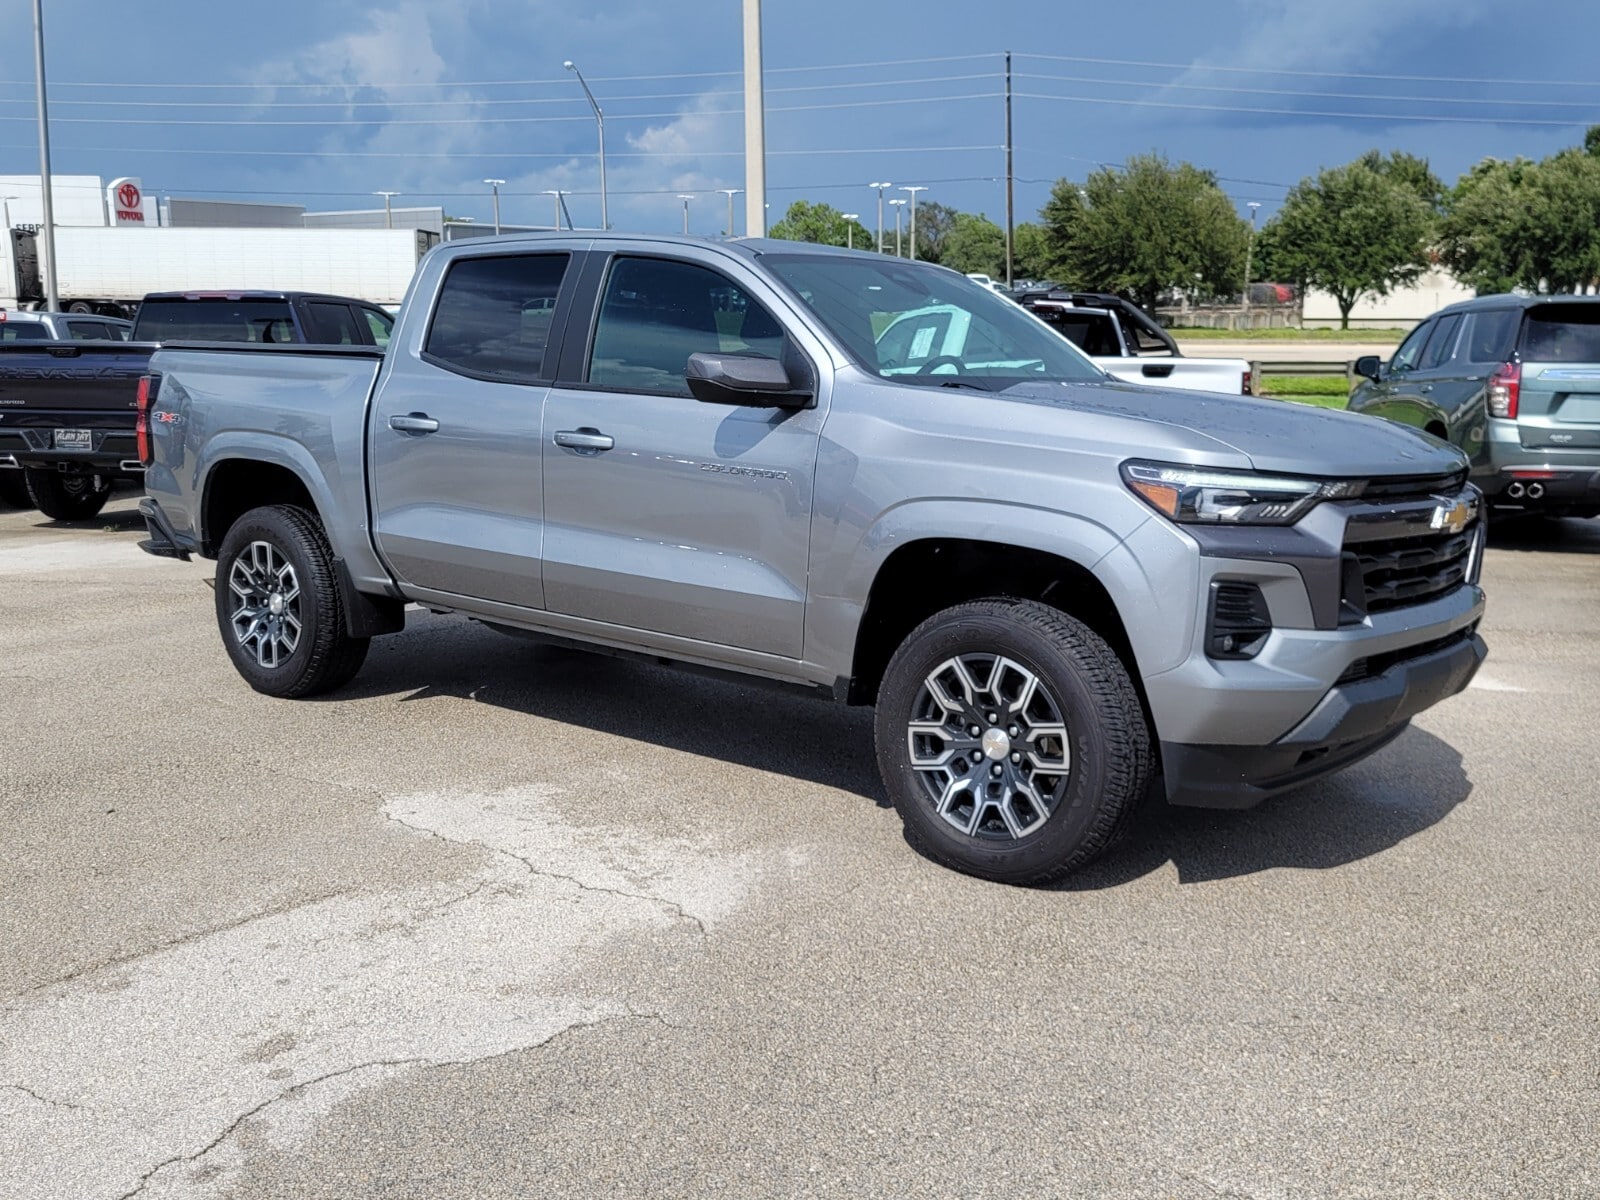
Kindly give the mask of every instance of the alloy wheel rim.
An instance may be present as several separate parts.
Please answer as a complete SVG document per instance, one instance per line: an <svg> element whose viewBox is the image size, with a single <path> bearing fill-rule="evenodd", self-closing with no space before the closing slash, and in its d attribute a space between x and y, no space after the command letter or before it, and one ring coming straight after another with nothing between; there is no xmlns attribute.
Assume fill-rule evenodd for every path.
<svg viewBox="0 0 1600 1200"><path fill-rule="evenodd" d="M1071 755L1067 728L1059 702L1036 672L1001 654L966 654L947 659L928 673L917 695L907 727L908 758L926 797L942 820L966 836L996 841L1021 841L1038 833L1061 804L1071 773Z"/></svg>
<svg viewBox="0 0 1600 1200"><path fill-rule="evenodd" d="M275 546L265 541L256 541L249 544L234 560L229 572L228 585L234 606L229 619L237 642L263 669L274 669L293 654L299 643L302 627L299 582L293 567Z"/></svg>

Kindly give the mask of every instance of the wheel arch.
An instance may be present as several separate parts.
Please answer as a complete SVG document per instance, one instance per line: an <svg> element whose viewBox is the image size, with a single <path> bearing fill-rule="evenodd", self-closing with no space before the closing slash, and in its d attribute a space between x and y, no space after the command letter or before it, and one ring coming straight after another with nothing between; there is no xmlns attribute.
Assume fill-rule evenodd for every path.
<svg viewBox="0 0 1600 1200"><path fill-rule="evenodd" d="M225 455L213 461L206 473L201 500L199 531L202 555L215 557L228 532L241 516L252 509L275 504L289 504L309 510L326 529L323 511L306 479L293 467L283 462L242 455Z"/></svg>

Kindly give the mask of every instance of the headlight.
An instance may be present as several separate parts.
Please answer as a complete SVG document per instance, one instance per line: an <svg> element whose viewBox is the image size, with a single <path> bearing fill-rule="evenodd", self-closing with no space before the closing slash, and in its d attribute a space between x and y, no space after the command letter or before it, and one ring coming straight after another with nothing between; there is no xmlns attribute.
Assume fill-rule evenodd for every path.
<svg viewBox="0 0 1600 1200"><path fill-rule="evenodd" d="M1322 500L1357 496L1364 487L1364 481L1329 481L1216 470L1136 461L1122 464L1123 479L1131 491L1168 518L1181 523L1213 523L1259 525L1287 525L1295 522Z"/></svg>

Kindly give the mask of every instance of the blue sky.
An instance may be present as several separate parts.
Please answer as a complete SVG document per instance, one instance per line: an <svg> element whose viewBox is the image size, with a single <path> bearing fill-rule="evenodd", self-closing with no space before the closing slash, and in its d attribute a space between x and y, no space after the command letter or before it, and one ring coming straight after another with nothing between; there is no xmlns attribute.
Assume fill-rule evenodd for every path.
<svg viewBox="0 0 1600 1200"><path fill-rule="evenodd" d="M1376 146L1426 156L1448 183L1481 157L1540 156L1580 140L1585 124L1600 123L1600 80L1593 68L1600 13L1593 0L1538 0L1513 21L1500 0L1218 0L1091 4L1057 0L924 0L919 5L766 0L768 183L773 220L796 197L825 201L873 220L872 179L929 186L920 196L1003 219L1002 52L1014 51L1017 220L1034 219L1052 181L1154 149L1215 171L1239 206L1259 200L1264 218L1299 178ZM680 193L694 193L693 230L716 234L725 223L726 199L711 189L743 184L740 0L390 0L386 4L300 0L227 5L186 0L44 0L55 171L143 178L147 194L292 201L317 209L370 207L375 189L400 190L396 204L443 204L454 214L490 219L487 177L501 177L505 221L547 222L551 187L573 191L567 202L579 225L599 223L594 119L563 59L577 60L606 111L612 225L670 230L681 225ZM0 175L38 171L27 0L11 0L0 77Z"/></svg>

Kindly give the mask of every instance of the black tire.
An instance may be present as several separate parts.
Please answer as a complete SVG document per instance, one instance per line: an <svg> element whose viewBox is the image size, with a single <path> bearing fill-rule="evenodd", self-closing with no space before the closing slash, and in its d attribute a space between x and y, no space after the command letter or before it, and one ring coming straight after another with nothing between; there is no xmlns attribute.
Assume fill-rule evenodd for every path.
<svg viewBox="0 0 1600 1200"><path fill-rule="evenodd" d="M296 506L276 505L249 510L229 530L219 551L215 590L216 616L224 645L238 672L255 691L279 698L301 698L334 690L349 682L360 671L371 640L348 636L331 550L320 522L310 512Z"/></svg>
<svg viewBox="0 0 1600 1200"><path fill-rule="evenodd" d="M968 874L1002 883L1035 885L1056 881L1095 858L1126 833L1154 770L1150 734L1139 695L1120 659L1104 640L1080 621L1042 603L988 598L935 613L912 632L891 657L876 704L876 743L880 772L913 846L934 861ZM960 659L969 680L998 688L966 697L953 694L965 685L939 683L947 699L971 710L972 725L936 701L932 676ZM978 702L983 694L1009 699L1008 687L1030 673L1037 685L1021 722ZM932 716L950 718L949 733L913 732L912 722ZM950 754L949 768L927 769L944 747ZM1045 762L1013 747L1007 732L1019 747L1041 747ZM957 798L946 817L934 792ZM997 678L978 678L987 658ZM925 768L912 767L913 741ZM1059 757L1063 771L1040 771ZM1065 729L1059 746L1047 729ZM970 730L988 725L981 739L970 737ZM1009 676L997 666L1003 659L1016 674ZM919 723L921 731L935 724L930 718Z"/></svg>
<svg viewBox="0 0 1600 1200"><path fill-rule="evenodd" d="M87 520L98 514L111 496L111 481L109 476L93 475L71 475L47 469L27 468L23 472L30 504L52 520L65 521Z"/></svg>
<svg viewBox="0 0 1600 1200"><path fill-rule="evenodd" d="M66 311L72 314L92 314L94 311L94 306L88 302L84 301L73 301L68 304Z"/></svg>
<svg viewBox="0 0 1600 1200"><path fill-rule="evenodd" d="M21 509L27 509L33 507L22 470L6 468L0 468L0 506Z"/></svg>

